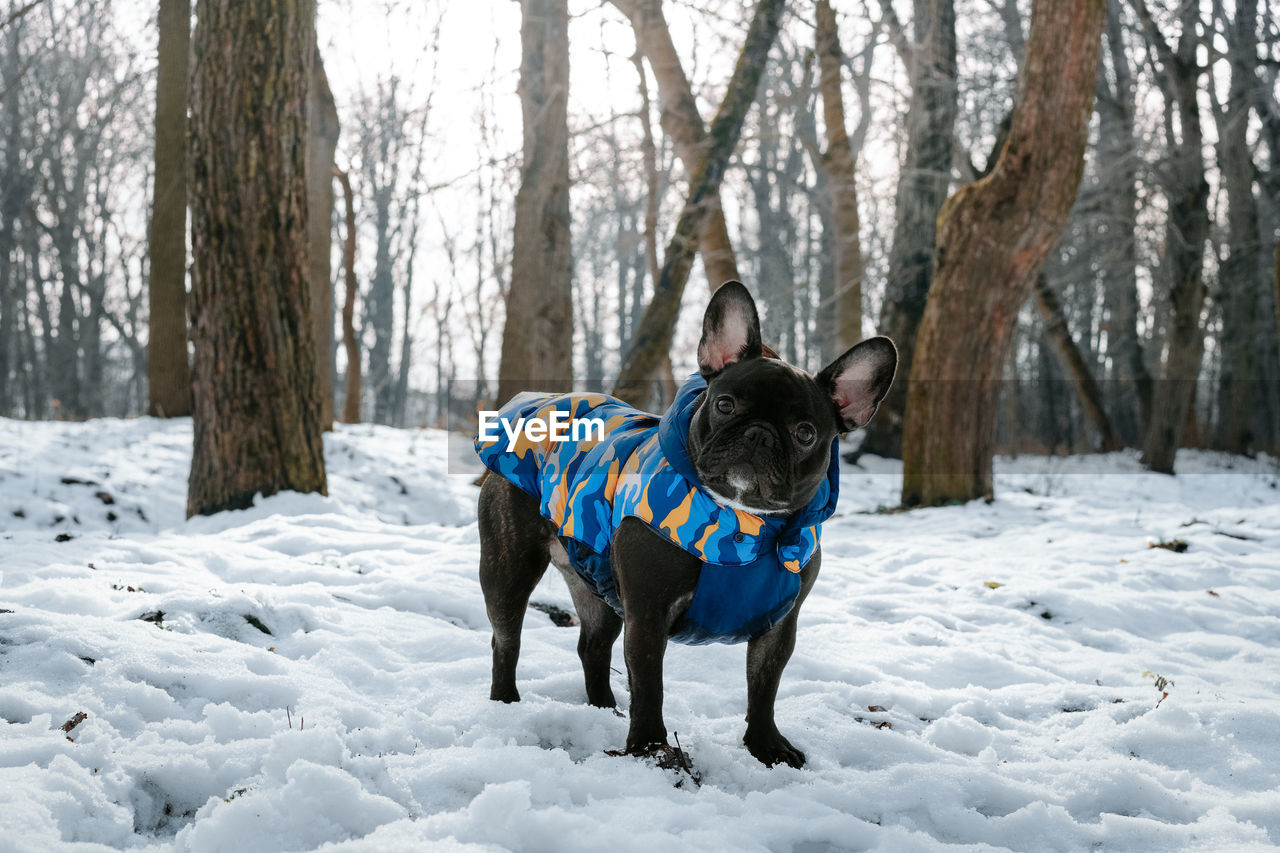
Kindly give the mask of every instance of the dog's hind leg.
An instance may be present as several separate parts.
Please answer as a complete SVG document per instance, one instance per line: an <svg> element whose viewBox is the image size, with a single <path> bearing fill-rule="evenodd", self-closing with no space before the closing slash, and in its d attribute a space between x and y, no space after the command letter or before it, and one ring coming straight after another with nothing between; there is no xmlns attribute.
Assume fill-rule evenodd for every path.
<svg viewBox="0 0 1280 853"><path fill-rule="evenodd" d="M616 708L616 701L610 685L611 650L622 629L622 620L608 604L592 592L565 560L556 559L557 548L552 548L553 557L570 590L580 622L578 653L582 664L588 701L591 705L608 708Z"/></svg>
<svg viewBox="0 0 1280 853"><path fill-rule="evenodd" d="M493 664L490 699L505 702L520 701L515 678L520 648L522 624L530 596L549 563L549 545L552 533L549 523L539 513L537 501L509 481L497 475L489 475L482 486L478 504L479 537L481 544L479 576L492 629Z"/></svg>

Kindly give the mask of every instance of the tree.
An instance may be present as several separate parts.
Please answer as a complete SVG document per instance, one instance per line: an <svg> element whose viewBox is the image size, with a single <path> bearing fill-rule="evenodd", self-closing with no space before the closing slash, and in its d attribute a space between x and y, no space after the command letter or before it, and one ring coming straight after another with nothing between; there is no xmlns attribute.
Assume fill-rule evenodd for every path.
<svg viewBox="0 0 1280 853"><path fill-rule="evenodd" d="M18 269L14 256L19 247L18 222L32 190L33 178L23 164L23 126L18 89L24 70L24 58L22 54L22 21L16 16L3 34L3 53L0 58L0 126L3 137L3 157L0 161L0 225L0 416L10 416L13 410L10 400L10 374L17 371L22 360L18 342L19 321L26 312L20 310L17 285Z"/></svg>
<svg viewBox="0 0 1280 853"><path fill-rule="evenodd" d="M1200 17L1198 3L1182 3L1178 13L1182 32L1175 48L1169 44L1153 20L1143 0L1133 0L1148 44L1155 54L1159 67L1157 78L1165 103L1165 134L1168 152L1161 179L1168 206L1161 271L1162 283L1168 288L1172 314L1163 379L1154 385L1151 412L1143 447L1142 462L1153 471L1170 473L1189 418L1194 419L1193 399L1205 347L1201 319L1205 299L1204 256L1209 223L1208 212L1209 185L1205 177L1202 124L1198 99L1198 80L1202 70L1197 62Z"/></svg>
<svg viewBox="0 0 1280 853"><path fill-rule="evenodd" d="M344 301L341 316L344 349L347 360L344 402L340 420L344 423L358 423L360 419L360 405L362 389L361 351L357 334L354 327L354 308L358 290L355 272L356 228L353 193L349 173L334 166L334 173L343 189L345 231L343 247L343 267L345 287Z"/></svg>
<svg viewBox="0 0 1280 853"><path fill-rule="evenodd" d="M1085 415L1098 433L1102 452L1113 452L1121 447L1107 414L1100 389L1082 353L1071 335L1059 297L1050 285L1045 275L1041 274L1036 276L1034 283L1035 299L1041 317L1045 335L1055 352L1064 372L1072 382Z"/></svg>
<svg viewBox="0 0 1280 853"><path fill-rule="evenodd" d="M879 329L894 341L899 352L897 379L884 401L879 416L868 428L865 450L887 456L902 455L902 423L910 381L916 334L929 292L938 215L950 187L956 116L956 16L954 0L913 0L913 42L907 39L889 0L881 0L881 8L891 39L909 73L912 97L906 115L905 153L893 206L893 233Z"/></svg>
<svg viewBox="0 0 1280 853"><path fill-rule="evenodd" d="M400 178L406 141L406 113L400 93L401 81L395 75L388 80L379 79L375 96L363 104L360 152L361 172L369 203L368 210L374 233L374 265L363 300L362 330L372 335L367 358L367 381L373 400L372 422L388 424L393 420L395 387L391 362L395 327L396 262L400 253L396 241L402 234L398 193L401 189Z"/></svg>
<svg viewBox="0 0 1280 853"><path fill-rule="evenodd" d="M878 327L881 332L895 341L900 355L897 380L868 431L866 449L884 455L901 455L903 419L912 374L916 338L930 288L934 261L936 223L951 182L954 127L957 113L955 9L953 0L914 0L914 43L908 48L889 0L882 0L882 10L901 58L908 66L912 93L906 120L905 158L901 168L895 201L895 217L884 302Z"/></svg>
<svg viewBox="0 0 1280 853"><path fill-rule="evenodd" d="M918 337L903 434L904 479L902 497L903 505L931 505L992 495L992 461L999 390L1011 336L1042 261L1059 238L1078 189L1094 95L1105 3L1098 0L1035 0L1010 133L992 172L977 182L964 186L948 199L940 212L932 281Z"/></svg>
<svg viewBox="0 0 1280 853"><path fill-rule="evenodd" d="M156 94L153 201L150 232L149 323L148 354L149 413L160 418L191 415L191 392L188 353L186 267L187 224L186 149L187 94L191 0L160 0L158 17L159 31Z"/></svg>
<svg viewBox="0 0 1280 853"><path fill-rule="evenodd" d="M855 155L845 123L845 112L841 86L841 68L844 61L834 12L828 0L817 0L816 52L819 60L820 83L828 143L822 157L832 196L833 222L835 227L836 291L839 301L839 316L836 351L844 351L861 340L863 263L860 239Z"/></svg>
<svg viewBox="0 0 1280 853"><path fill-rule="evenodd" d="M676 154L691 179L708 144L706 126L672 40L660 0L612 0L613 4L631 20L636 35L637 49L646 58L658 85L661 106L660 125L674 144ZM708 199L708 218L698 239L708 285L713 291L726 281L740 278L718 191Z"/></svg>
<svg viewBox="0 0 1280 853"><path fill-rule="evenodd" d="M498 399L506 401L520 391L535 386L541 390L568 390L572 377L572 277L569 190L567 109L569 77L567 0L522 0L522 54L520 89L523 118L523 155L520 186L516 199L513 263L501 352Z"/></svg>
<svg viewBox="0 0 1280 853"><path fill-rule="evenodd" d="M321 420L324 430L331 430L334 417L332 354L333 333L331 261L332 218L335 200L333 188L334 160L340 129L336 104L317 48L314 57L308 107L309 126L307 156L308 182L308 223L310 300L314 342L316 349L316 370L322 409Z"/></svg>
<svg viewBox="0 0 1280 853"><path fill-rule="evenodd" d="M190 142L195 304L193 386L195 440L187 506L188 516L251 506L254 496L285 490L326 493L320 399L311 319L307 195L307 103L316 46L313 0L198 0L195 39Z"/></svg>
<svg viewBox="0 0 1280 853"><path fill-rule="evenodd" d="M1138 444L1150 419L1152 382L1138 328L1140 309L1138 290L1138 146L1135 129L1136 89L1120 16L1121 3L1109 2L1105 41L1114 87L1100 73L1097 110L1099 118L1097 165L1101 173L1100 182L1110 189L1105 202L1105 217L1093 237L1094 246L1106 249L1107 352L1112 356L1112 374L1125 392L1123 405L1116 405L1119 433L1132 445Z"/></svg>
<svg viewBox="0 0 1280 853"><path fill-rule="evenodd" d="M1261 290L1261 234L1257 205L1253 191L1255 167L1246 132L1250 120L1257 61L1257 0L1237 0L1234 18L1223 21L1229 49L1230 73L1227 101L1219 106L1214 85L1209 87L1218 134L1216 148L1218 168L1227 199L1227 258L1220 263L1217 293L1222 308L1221 365L1216 446L1231 453L1248 453L1254 450L1254 407L1255 351Z"/></svg>
<svg viewBox="0 0 1280 853"><path fill-rule="evenodd" d="M663 357L668 354L682 297L703 228L710 211L711 198L717 193L729 160L736 147L745 115L756 95L761 75L777 33L783 0L757 0L757 5L725 95L709 130L710 142L691 178L689 194L665 253L663 267L654 288L654 294L636 330L612 392L615 397L632 402L644 399Z"/></svg>

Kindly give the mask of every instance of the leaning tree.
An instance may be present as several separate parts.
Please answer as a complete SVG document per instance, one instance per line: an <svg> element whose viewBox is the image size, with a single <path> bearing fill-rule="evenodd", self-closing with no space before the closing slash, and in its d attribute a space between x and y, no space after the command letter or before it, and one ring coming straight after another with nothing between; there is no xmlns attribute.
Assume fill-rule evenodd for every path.
<svg viewBox="0 0 1280 853"><path fill-rule="evenodd" d="M929 505L993 496L992 463L999 392L1011 337L1042 262L1061 234L1082 177L1106 5L1105 0L1035 0L1010 131L993 171L979 181L962 187L944 203L939 217L932 281L916 343L903 434L904 477L902 499L905 505Z"/></svg>

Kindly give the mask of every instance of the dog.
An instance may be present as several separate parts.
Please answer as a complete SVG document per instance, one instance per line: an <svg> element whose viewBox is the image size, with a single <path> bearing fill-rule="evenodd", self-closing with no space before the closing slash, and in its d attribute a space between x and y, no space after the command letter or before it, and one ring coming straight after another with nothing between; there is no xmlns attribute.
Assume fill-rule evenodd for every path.
<svg viewBox="0 0 1280 853"><path fill-rule="evenodd" d="M662 712L664 651L669 640L691 643L747 641L748 696L744 745L764 765L803 766L806 756L778 731L773 706L782 673L794 648L798 612L820 572L820 523L833 514L838 496L838 435L866 425L888 392L896 372L897 350L887 337L872 337L845 352L815 376L764 353L756 304L741 282L728 282L716 291L706 309L697 354L698 368L660 419L601 394L518 395L499 413L505 421L556 414L604 421L606 438L562 442L476 437L477 453L490 470L479 495L480 580L493 633L491 700L519 702L516 678L521 630L530 595L550 562L565 576L580 622L578 649L590 704L616 708L609 677L613 643L622 631L631 700L625 753L644 756L669 747Z"/></svg>

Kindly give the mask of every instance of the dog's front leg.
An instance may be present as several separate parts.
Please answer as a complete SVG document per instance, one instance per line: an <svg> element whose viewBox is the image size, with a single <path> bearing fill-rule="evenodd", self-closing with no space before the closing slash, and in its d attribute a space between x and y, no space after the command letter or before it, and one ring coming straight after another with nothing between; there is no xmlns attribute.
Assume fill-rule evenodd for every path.
<svg viewBox="0 0 1280 853"><path fill-rule="evenodd" d="M748 703L747 712L747 728L743 741L752 755L767 766L783 763L797 768L804 765L806 755L795 747L778 731L775 720L775 701L782 674L794 649L799 609L817 577L820 563L820 553L816 553L802 571L802 586L796 604L784 619L767 632L749 642L747 657Z"/></svg>
<svg viewBox="0 0 1280 853"><path fill-rule="evenodd" d="M628 612L625 618L624 637L624 652L630 685L630 721L626 747L627 752L633 754L645 753L650 747L667 743L667 732L662 715L663 693L663 661L667 639L667 626L658 613L649 613L641 612Z"/></svg>
<svg viewBox="0 0 1280 853"><path fill-rule="evenodd" d="M688 608L699 576L700 564L697 559L673 546L636 518L625 518L619 526L613 541L612 554L614 573L624 611L624 652L630 687L630 724L626 747L628 753L643 753L649 747L666 743L667 733L662 714L663 694L663 658L672 627Z"/></svg>

